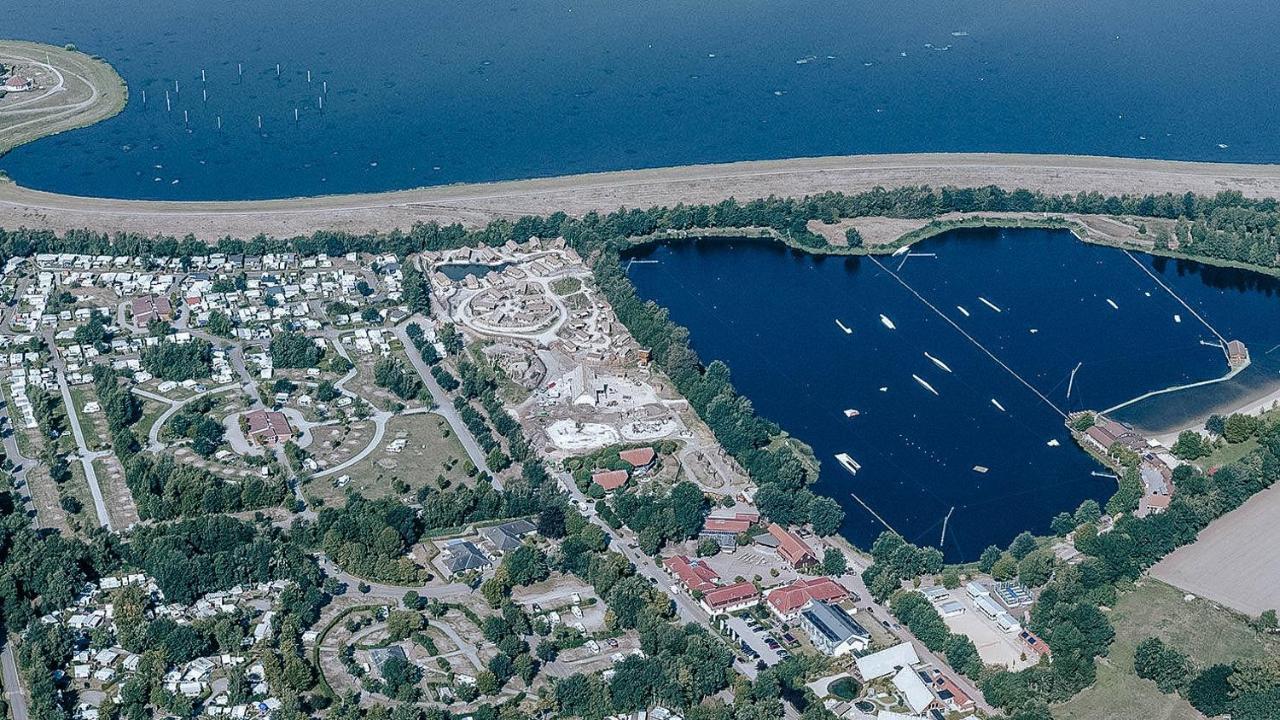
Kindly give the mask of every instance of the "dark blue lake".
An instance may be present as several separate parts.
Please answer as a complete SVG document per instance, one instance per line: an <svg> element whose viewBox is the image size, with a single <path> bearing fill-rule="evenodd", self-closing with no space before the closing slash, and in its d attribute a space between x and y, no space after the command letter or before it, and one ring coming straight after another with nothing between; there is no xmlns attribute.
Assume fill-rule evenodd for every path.
<svg viewBox="0 0 1280 720"><path fill-rule="evenodd" d="M865 548L884 528L849 495L855 494L913 543L939 544L943 519L954 505L943 548L952 560L973 559L989 544L1005 545L1023 529L1046 533L1053 514L1072 510L1086 497L1104 501L1115 491L1115 480L1091 474L1101 468L1073 443L1063 423L1063 411L1108 408L1147 392L1222 376L1228 368L1217 334L1247 342L1255 365L1209 394L1192 391L1140 403L1120 415L1151 432L1163 432L1220 409L1223 404L1280 387L1280 322L1280 283L1268 276L1168 260L1084 244L1065 231L956 230L913 247L913 253L935 254L881 259L816 257L761 240L703 240L639 248L629 256L658 262L632 265L629 274L641 294L670 309L672 320L690 328L693 345L705 361L720 358L730 366L734 383L761 413L813 447L823 466L817 489L847 507L846 537ZM863 466L855 477L834 461L836 453L846 453Z"/></svg>
<svg viewBox="0 0 1280 720"><path fill-rule="evenodd" d="M891 3L863 0L575 2L560 0L437 2L390 0L361 4L323 0L129 0L62 0L26 4L5 14L4 36L77 46L112 61L132 88L124 113L96 126L42 140L0 158L0 168L27 186L60 192L132 198L242 199L333 193L655 166L809 155L922 151L1060 152L1247 162L1280 162L1280 123L1274 122L1274 98L1280 95L1279 15L1271 2L1191 0L925 0Z"/></svg>

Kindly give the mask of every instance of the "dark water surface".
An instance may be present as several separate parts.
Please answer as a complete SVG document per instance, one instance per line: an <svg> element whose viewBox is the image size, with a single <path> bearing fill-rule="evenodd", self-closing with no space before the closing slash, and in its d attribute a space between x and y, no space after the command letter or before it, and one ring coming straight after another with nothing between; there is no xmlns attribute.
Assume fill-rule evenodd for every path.
<svg viewBox="0 0 1280 720"><path fill-rule="evenodd" d="M244 199L395 189L415 186L655 166L809 155L926 151L1053 152L1252 162L1280 161L1280 123L1274 122L1274 100L1280 93L1279 15L1271 2L1191 0L922 0L886 3L869 0L570 2L559 0L440 2L397 0L357 3L328 0L61 0L26 4L5 14L3 36L71 44L112 61L130 85L130 103L118 118L19 148L0 161L0 168L30 187L68 193L131 198Z"/></svg>
<svg viewBox="0 0 1280 720"><path fill-rule="evenodd" d="M1020 531L1047 532L1050 518L1090 497L1104 502L1116 488L1114 480L1091 474L1101 468L1069 438L1061 412L1110 407L1149 391L1222 376L1228 369L1215 332L1246 341L1257 359L1247 390L1280 385L1275 358L1266 352L1280 343L1280 283L1263 275L1154 258L1081 243L1065 231L1025 230L958 230L912 247L921 256L875 259L815 257L760 240L707 240L638 248L631 256L659 262L631 265L630 276L641 294L670 309L673 320L690 328L693 344L703 358L727 361L736 385L764 415L812 446L823 464L818 490L839 500L849 511L844 534L864 547L884 528L849 495L855 493L910 541L938 545L944 516L954 506L944 547L949 559L973 559L989 544L1005 545ZM1205 408L1194 397L1139 409L1147 428L1177 425ZM833 459L844 451L863 466L854 477ZM845 418L848 407L861 411L857 418ZM1194 319L1193 308L1210 326Z"/></svg>

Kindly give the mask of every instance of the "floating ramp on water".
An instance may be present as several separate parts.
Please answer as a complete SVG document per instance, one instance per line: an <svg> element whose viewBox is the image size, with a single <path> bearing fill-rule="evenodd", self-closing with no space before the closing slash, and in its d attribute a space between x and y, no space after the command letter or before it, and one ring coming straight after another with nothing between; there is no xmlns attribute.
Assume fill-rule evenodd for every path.
<svg viewBox="0 0 1280 720"><path fill-rule="evenodd" d="M978 300L994 311L998 313L1002 312L1002 309L983 297L979 296Z"/></svg>
<svg viewBox="0 0 1280 720"><path fill-rule="evenodd" d="M935 388L926 381L917 375L913 374L912 377L924 388L936 396L939 395Z"/></svg>
<svg viewBox="0 0 1280 720"><path fill-rule="evenodd" d="M846 453L838 453L835 457L840 464L852 474L856 475L861 468L861 465L854 460Z"/></svg>

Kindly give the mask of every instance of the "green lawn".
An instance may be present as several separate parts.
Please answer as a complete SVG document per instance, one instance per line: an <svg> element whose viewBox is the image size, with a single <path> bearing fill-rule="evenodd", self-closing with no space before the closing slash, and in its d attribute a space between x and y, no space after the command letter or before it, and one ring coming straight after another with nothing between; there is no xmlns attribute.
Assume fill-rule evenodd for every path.
<svg viewBox="0 0 1280 720"><path fill-rule="evenodd" d="M1123 594L1109 617L1116 630L1116 639L1108 656L1099 662L1097 682L1067 702L1053 708L1053 715L1060 720L1108 720L1112 718L1142 718L1146 720L1194 720L1203 717L1180 697L1161 693L1152 682L1138 678L1133 671L1133 653L1137 644L1148 637L1156 636L1189 655L1198 668L1242 658L1257 658L1280 651L1280 642L1264 638L1254 631L1243 617L1198 598L1187 603L1181 591L1147 577L1136 590Z"/></svg>

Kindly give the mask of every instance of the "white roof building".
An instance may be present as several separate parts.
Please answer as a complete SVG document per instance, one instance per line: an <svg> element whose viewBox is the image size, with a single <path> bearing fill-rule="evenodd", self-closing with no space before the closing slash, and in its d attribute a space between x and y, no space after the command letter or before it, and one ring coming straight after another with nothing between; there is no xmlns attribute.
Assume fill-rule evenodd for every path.
<svg viewBox="0 0 1280 720"><path fill-rule="evenodd" d="M894 685L903 695L908 705L915 714L922 714L934 701L933 693L914 670L905 667L894 676L892 681Z"/></svg>
<svg viewBox="0 0 1280 720"><path fill-rule="evenodd" d="M872 654L857 659L856 664L861 675L867 681L891 675L901 668L908 668L920 662L912 643L905 642Z"/></svg>

